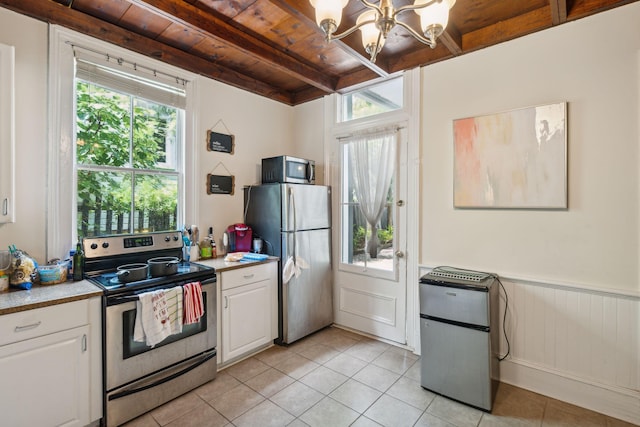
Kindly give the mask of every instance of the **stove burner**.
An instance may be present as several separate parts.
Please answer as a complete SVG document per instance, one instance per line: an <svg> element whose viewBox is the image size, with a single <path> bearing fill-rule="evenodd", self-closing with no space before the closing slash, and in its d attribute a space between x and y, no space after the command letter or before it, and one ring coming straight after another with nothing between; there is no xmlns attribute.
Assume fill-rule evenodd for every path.
<svg viewBox="0 0 640 427"><path fill-rule="evenodd" d="M177 273L173 275L169 275L153 277L149 273L147 277L139 281L129 282L120 282L117 272L108 272L101 275L98 280L101 282L107 283L112 286L118 286L122 285L124 286L133 285L141 281L148 280L154 278L160 278L164 277L173 278L177 278L178 275L183 274L189 273L197 270L194 263L188 263L184 263L179 264L177 268Z"/></svg>

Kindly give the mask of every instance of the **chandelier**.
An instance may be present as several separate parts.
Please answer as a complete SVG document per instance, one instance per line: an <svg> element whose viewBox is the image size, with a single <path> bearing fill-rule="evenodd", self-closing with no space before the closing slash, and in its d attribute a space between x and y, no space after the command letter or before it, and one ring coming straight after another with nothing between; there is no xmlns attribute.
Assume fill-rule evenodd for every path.
<svg viewBox="0 0 640 427"><path fill-rule="evenodd" d="M413 4L402 6L396 9L393 5L392 0L381 0L378 6L365 0L359 0L368 9L360 14L356 21L356 25L340 34L335 34L340 24L342 16L342 10L347 4L349 0L310 0L311 5L315 8L316 22L325 34L327 42L341 39L360 29L362 36L362 43L365 50L370 56L371 62L375 62L377 55L381 50L390 31L397 25L403 27L416 39L432 48L436 47L436 39L442 34L448 22L449 10L455 4L456 0L414 0ZM396 18L399 14L412 10L420 16L422 34Z"/></svg>

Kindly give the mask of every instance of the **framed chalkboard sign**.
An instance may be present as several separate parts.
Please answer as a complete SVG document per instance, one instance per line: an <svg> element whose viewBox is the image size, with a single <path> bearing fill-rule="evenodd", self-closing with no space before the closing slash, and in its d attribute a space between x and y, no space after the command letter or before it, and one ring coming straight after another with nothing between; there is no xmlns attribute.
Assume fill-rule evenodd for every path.
<svg viewBox="0 0 640 427"><path fill-rule="evenodd" d="M233 175L229 176L207 174L207 194L225 194L234 195L235 179Z"/></svg>
<svg viewBox="0 0 640 427"><path fill-rule="evenodd" d="M234 135L223 134L209 130L207 132L207 150L210 151L220 152L234 154Z"/></svg>

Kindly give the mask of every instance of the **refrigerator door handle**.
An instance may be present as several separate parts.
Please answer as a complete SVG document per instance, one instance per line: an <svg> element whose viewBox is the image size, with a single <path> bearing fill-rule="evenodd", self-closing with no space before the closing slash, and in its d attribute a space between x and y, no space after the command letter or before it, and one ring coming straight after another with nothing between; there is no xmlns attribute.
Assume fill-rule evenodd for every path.
<svg viewBox="0 0 640 427"><path fill-rule="evenodd" d="M311 163L307 163L306 167L307 169L307 182L314 182L315 178L315 167Z"/></svg>

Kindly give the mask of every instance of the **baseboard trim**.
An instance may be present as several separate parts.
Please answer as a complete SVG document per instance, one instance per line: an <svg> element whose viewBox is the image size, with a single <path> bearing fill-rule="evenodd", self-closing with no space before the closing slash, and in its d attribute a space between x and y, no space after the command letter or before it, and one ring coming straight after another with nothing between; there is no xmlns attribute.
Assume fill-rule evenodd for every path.
<svg viewBox="0 0 640 427"><path fill-rule="evenodd" d="M632 390L591 382L530 364L524 361L509 359L502 362L500 366L500 381L585 408L634 424L638 424L640 417L640 391Z"/></svg>

